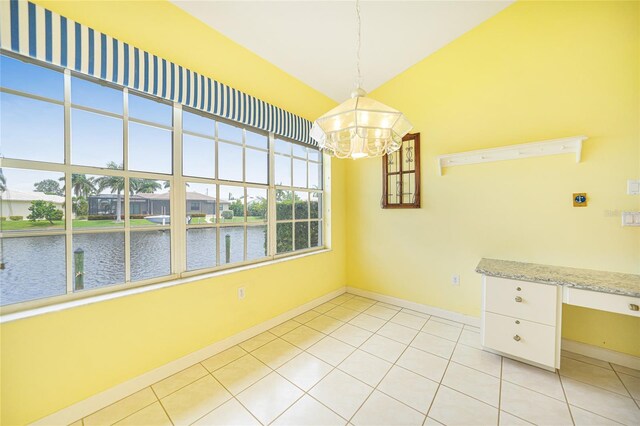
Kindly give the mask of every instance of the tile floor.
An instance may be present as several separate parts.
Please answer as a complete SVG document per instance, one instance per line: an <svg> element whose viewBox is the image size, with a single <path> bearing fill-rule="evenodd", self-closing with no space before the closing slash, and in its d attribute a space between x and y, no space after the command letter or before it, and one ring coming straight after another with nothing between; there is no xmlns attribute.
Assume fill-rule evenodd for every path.
<svg viewBox="0 0 640 426"><path fill-rule="evenodd" d="M135 425L356 425L527 425L579 425L640 424L640 371L563 351L561 372L555 374L480 350L479 329L353 295L343 294L333 300L136 393L78 421L74 425L122 424Z"/></svg>

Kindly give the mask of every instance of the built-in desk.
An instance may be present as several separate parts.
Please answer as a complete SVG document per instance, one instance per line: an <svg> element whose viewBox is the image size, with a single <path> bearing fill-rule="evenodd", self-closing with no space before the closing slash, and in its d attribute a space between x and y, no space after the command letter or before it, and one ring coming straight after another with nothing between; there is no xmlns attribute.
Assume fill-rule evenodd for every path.
<svg viewBox="0 0 640 426"><path fill-rule="evenodd" d="M482 258L475 271L483 275L482 327L481 328L483 348L517 359L550 369L560 368L562 303L640 317L640 275L609 272Z"/></svg>

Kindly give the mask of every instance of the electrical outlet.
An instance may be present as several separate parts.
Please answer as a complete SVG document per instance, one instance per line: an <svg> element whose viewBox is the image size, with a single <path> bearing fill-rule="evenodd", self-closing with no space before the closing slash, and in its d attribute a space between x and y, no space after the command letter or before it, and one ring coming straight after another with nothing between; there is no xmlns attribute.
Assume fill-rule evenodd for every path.
<svg viewBox="0 0 640 426"><path fill-rule="evenodd" d="M238 299L241 300L245 299L245 289L244 287L240 287L239 289L238 287Z"/></svg>
<svg viewBox="0 0 640 426"><path fill-rule="evenodd" d="M452 275L451 280L451 284L454 286L459 286L460 282L460 276L458 275Z"/></svg>

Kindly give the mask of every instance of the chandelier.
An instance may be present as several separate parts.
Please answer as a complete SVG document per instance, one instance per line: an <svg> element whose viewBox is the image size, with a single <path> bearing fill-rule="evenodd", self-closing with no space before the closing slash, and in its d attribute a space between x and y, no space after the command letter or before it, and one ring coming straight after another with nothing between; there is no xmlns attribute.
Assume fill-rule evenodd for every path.
<svg viewBox="0 0 640 426"><path fill-rule="evenodd" d="M413 127L402 113L366 96L366 92L361 87L362 79L360 69L361 24L359 0L356 0L357 32L357 72L358 76L355 90L351 94L351 98L324 114L314 122L309 135L318 142L320 148L327 153L338 158L349 158L356 159L368 157L377 157L394 152L402 146L402 139Z"/></svg>

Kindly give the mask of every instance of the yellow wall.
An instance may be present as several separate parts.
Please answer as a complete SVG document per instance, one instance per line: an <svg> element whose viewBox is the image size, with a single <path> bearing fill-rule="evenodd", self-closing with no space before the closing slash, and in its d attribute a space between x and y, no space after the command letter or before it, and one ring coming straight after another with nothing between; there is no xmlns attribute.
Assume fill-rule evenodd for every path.
<svg viewBox="0 0 640 426"><path fill-rule="evenodd" d="M2 349L1 370L1 411L0 424L9 425L31 422L99 392L287 311L345 285L346 272L345 215L345 163L333 162L333 180L332 251L243 272L4 324L0 328ZM140 3L88 2L36 2L61 14L176 62L308 118L314 118L336 105L332 101L190 17L168 2ZM247 298L240 303L235 292L238 286L246 286Z"/></svg>
<svg viewBox="0 0 640 426"><path fill-rule="evenodd" d="M485 257L633 273L640 273L640 228L621 228L620 211L640 208L640 198L626 195L626 179L640 178L640 2L518 2L372 92L371 96L404 112L422 135L422 208L417 210L381 210L381 160L351 162L348 167L348 283L353 286L478 317L481 309L481 277L473 271L481 257ZM443 177L438 176L437 155L577 135L588 135L580 165L569 155L480 164L446 169ZM640 356L640 319L570 307L565 309L563 337ZM588 208L572 208L573 192L588 192ZM452 274L461 274L460 287L450 285Z"/></svg>

